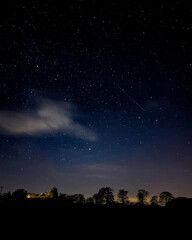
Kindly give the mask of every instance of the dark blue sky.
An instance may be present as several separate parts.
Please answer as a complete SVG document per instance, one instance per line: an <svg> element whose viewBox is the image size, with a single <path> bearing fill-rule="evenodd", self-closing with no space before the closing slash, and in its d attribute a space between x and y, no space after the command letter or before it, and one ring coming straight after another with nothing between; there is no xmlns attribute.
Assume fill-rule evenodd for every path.
<svg viewBox="0 0 192 240"><path fill-rule="evenodd" d="M149 191L150 195L158 194L163 191L170 191L176 196L192 196L192 136L192 91L191 74L192 66L191 43L192 33L190 5L178 0L173 2L161 1L145 1L136 4L135 1L105 1L101 3L93 0L65 1L61 4L51 1L8 1L2 9L1 37L0 122L0 185L4 185L4 191L12 191L18 188L24 188L30 192L43 192L55 185L61 193L82 193L86 196L94 194L100 187L109 186L116 191L121 188L128 189L130 198L136 195L137 190L143 188Z"/></svg>

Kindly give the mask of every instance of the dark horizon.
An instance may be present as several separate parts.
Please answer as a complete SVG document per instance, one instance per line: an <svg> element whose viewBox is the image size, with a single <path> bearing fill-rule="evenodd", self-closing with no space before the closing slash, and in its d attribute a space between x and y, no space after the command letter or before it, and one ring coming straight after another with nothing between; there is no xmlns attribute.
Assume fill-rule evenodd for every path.
<svg viewBox="0 0 192 240"><path fill-rule="evenodd" d="M0 186L4 186L5 192L21 188L26 189L30 192L44 192L55 186L61 191L69 194L80 193L90 196L104 186L111 186L116 193L120 188L129 190L129 196L135 196L138 189L146 189L152 196L168 190L175 196L192 197L192 83L191 79L192 61L192 34L190 4L180 0L173 2L148 0L138 3L132 0L119 2L115 0L99 2L94 0L67 0L60 3L52 0L46 1L30 0L8 1L2 6L1 34L0 95Z"/></svg>
<svg viewBox="0 0 192 240"><path fill-rule="evenodd" d="M163 191L158 195L150 196L149 192L145 189L141 189L137 190L137 194L134 199L129 196L129 191L124 189L119 189L117 195L111 187L103 187L99 189L97 193L95 193L91 196L86 196L82 193L68 194L59 192L57 188L53 187L49 190L45 192L41 193L31 193L24 189L17 189L11 193L11 192L4 193L1 185L0 199L0 203L3 204L10 203L16 201L22 202L21 201L29 199L32 200L59 200L65 205L72 204L110 205L119 204L129 206L149 206L156 207L169 206L174 205L172 206L179 207L184 206L184 203L188 205L185 207L192 207L192 198L184 197L176 197L171 193L167 191Z"/></svg>
<svg viewBox="0 0 192 240"><path fill-rule="evenodd" d="M113 188L109 187L102 187L96 192L91 195L87 196L83 193L78 192L70 194L66 192L60 192L57 187L53 187L44 192L31 192L26 189L22 188L18 188L11 192L12 191L6 191L8 192L3 191L4 187L2 185L1 187L0 197L7 199L7 196L13 197L14 196L16 192L21 192L21 198L18 195L18 200L24 198L25 199L56 199L60 197L61 201L63 196L68 197L72 197L81 195L84 199L85 203L89 203L87 202L90 198L91 199L103 189L110 189L110 194L113 195L113 202L116 203L120 203L121 201L119 195L122 190L124 195L125 192L125 198L127 202L126 205L134 204L139 203L139 199L138 194L141 191L145 193L146 193L145 200L144 199L145 204L150 205L148 204L153 205L153 199L155 199L156 205L157 206L163 206L162 203L163 201L160 199L165 198L164 195L170 200L167 201L171 201L177 199L192 199L192 197L184 196L174 196L171 192L167 191L163 191L160 193L155 195L151 195L146 189L140 189L136 191L138 193L134 196L130 196L129 190L120 188L116 193Z"/></svg>

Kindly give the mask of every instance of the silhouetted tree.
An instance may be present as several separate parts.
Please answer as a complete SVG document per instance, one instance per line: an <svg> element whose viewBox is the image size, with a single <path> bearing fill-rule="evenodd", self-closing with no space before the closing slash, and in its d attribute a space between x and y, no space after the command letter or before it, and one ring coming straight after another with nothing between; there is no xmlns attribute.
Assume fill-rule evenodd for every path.
<svg viewBox="0 0 192 240"><path fill-rule="evenodd" d="M94 203L97 204L102 204L102 200L103 200L101 195L100 195L97 193L96 192L93 196Z"/></svg>
<svg viewBox="0 0 192 240"><path fill-rule="evenodd" d="M3 193L0 197L1 200L6 201L7 201L11 200L11 193L9 192L5 193Z"/></svg>
<svg viewBox="0 0 192 240"><path fill-rule="evenodd" d="M174 199L174 196L169 192L165 191L161 193L160 193L159 197L160 203L163 203L161 204L165 205L169 202Z"/></svg>
<svg viewBox="0 0 192 240"><path fill-rule="evenodd" d="M93 195L96 197L96 202L99 203L104 204L108 204L108 205L113 203L114 201L113 189L112 189L109 187L104 187L102 188L98 191L97 195Z"/></svg>
<svg viewBox="0 0 192 240"><path fill-rule="evenodd" d="M68 204L74 204L74 195L69 195L64 193L60 193L59 198L61 200L65 203Z"/></svg>
<svg viewBox="0 0 192 240"><path fill-rule="evenodd" d="M71 195L73 202L73 203L77 204L81 204L85 203L85 198L83 194L73 194L75 195Z"/></svg>
<svg viewBox="0 0 192 240"><path fill-rule="evenodd" d="M16 200L22 200L26 199L27 193L27 191L23 189L18 189L12 193L12 198L14 198Z"/></svg>
<svg viewBox="0 0 192 240"><path fill-rule="evenodd" d="M63 200L63 201L68 199L68 195L64 193L60 193L59 195L59 199L62 200Z"/></svg>
<svg viewBox="0 0 192 240"><path fill-rule="evenodd" d="M121 203L123 204L128 203L128 195L127 197L128 191L124 190L125 189L120 189L118 195L118 197Z"/></svg>
<svg viewBox="0 0 192 240"><path fill-rule="evenodd" d="M167 202L167 206L169 207L173 207L179 209L177 208L182 208L182 210L184 210L191 211L192 209L192 198L182 197L178 197L171 200L172 201Z"/></svg>
<svg viewBox="0 0 192 240"><path fill-rule="evenodd" d="M140 205L144 205L144 203L145 203L147 198L149 194L148 191L144 190L145 189L140 189L139 191L138 189L137 198Z"/></svg>
<svg viewBox="0 0 192 240"><path fill-rule="evenodd" d="M91 204L95 203L94 202L94 198L93 197L89 197L86 199L86 203Z"/></svg>
<svg viewBox="0 0 192 240"><path fill-rule="evenodd" d="M85 198L83 194L78 194L78 203L82 204L85 203Z"/></svg>
<svg viewBox="0 0 192 240"><path fill-rule="evenodd" d="M152 196L151 200L150 201L151 205L154 206L158 206L158 196Z"/></svg>

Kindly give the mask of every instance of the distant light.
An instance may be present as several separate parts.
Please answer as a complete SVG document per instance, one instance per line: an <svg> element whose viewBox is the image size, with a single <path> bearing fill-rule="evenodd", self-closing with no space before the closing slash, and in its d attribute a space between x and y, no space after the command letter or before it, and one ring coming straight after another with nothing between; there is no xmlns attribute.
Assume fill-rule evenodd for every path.
<svg viewBox="0 0 192 240"><path fill-rule="evenodd" d="M27 194L27 196L26 196L28 199L31 198L31 194Z"/></svg>

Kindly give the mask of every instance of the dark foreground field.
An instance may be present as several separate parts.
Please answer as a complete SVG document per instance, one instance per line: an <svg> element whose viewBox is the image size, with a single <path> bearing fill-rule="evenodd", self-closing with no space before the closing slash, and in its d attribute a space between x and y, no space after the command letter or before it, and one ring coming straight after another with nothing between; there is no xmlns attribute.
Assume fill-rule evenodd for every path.
<svg viewBox="0 0 192 240"><path fill-rule="evenodd" d="M21 234L25 230L31 236L39 236L43 234L43 240L48 236L57 239L59 234L63 239L66 238L66 234L70 235L70 239L83 237L107 239L117 236L129 239L130 234L137 239L140 235L144 238L152 236L154 232L155 237L165 234L170 234L171 239L175 236L182 236L183 240L185 235L191 230L191 226L192 208L189 206L179 206L175 205L166 207L138 206L131 206L115 205L109 206L89 204L84 204L80 205L76 204L64 204L62 201L49 199L28 199L23 201L13 201L1 203L0 206L1 220L4 227L10 227L11 231L8 233Z"/></svg>

